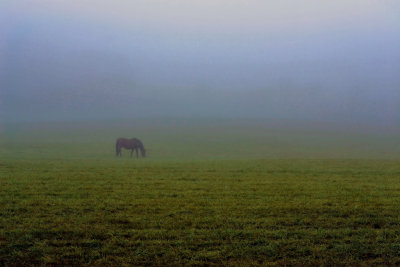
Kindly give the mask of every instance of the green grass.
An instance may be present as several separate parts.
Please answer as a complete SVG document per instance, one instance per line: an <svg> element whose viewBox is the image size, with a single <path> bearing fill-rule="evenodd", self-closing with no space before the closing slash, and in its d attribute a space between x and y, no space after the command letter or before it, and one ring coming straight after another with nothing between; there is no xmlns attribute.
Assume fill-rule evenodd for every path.
<svg viewBox="0 0 400 267"><path fill-rule="evenodd" d="M115 128L100 124L88 126L83 125L59 127L52 125L31 126L6 132L0 148L0 265L277 265L400 265L400 163L394 137L349 133L261 128L257 125L246 127L242 124L227 123L223 128L213 123L193 125L181 124L170 126L151 123ZM127 135L120 134L121 128L142 138L149 151L149 158L136 160L128 157L118 158L114 156L114 138Z"/></svg>

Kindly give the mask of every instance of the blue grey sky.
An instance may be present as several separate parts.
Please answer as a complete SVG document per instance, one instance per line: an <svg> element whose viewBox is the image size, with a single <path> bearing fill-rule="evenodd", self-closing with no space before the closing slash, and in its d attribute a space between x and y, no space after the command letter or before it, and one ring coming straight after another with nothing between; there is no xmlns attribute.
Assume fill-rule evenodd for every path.
<svg viewBox="0 0 400 267"><path fill-rule="evenodd" d="M400 2L396 0L298 1L215 0L191 1L149 1L93 1L8 0L0 2L0 119L5 122L18 121L108 119L119 118L184 117L258 118L380 123L400 125Z"/></svg>

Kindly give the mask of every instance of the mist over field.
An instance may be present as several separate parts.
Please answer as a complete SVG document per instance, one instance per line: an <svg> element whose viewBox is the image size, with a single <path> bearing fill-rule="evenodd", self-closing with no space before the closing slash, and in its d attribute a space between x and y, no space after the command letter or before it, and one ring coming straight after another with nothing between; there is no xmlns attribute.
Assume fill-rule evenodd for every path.
<svg viewBox="0 0 400 267"><path fill-rule="evenodd" d="M0 266L400 266L400 0L273 1L267 0L68 0L0 0Z"/></svg>
<svg viewBox="0 0 400 267"><path fill-rule="evenodd" d="M396 128L400 123L400 6L397 1L336 1L328 3L314 0L300 1L174 1L47 1L4 1L0 3L0 123L46 121L102 120L145 118L254 118L289 121L375 125L376 129Z"/></svg>

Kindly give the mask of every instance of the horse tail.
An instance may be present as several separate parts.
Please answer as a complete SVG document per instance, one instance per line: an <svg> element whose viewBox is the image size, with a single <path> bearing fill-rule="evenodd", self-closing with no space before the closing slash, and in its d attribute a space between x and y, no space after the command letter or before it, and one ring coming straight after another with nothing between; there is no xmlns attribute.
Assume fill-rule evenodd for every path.
<svg viewBox="0 0 400 267"><path fill-rule="evenodd" d="M116 144L116 156L120 155L119 154L120 149L119 144L119 139L117 139Z"/></svg>

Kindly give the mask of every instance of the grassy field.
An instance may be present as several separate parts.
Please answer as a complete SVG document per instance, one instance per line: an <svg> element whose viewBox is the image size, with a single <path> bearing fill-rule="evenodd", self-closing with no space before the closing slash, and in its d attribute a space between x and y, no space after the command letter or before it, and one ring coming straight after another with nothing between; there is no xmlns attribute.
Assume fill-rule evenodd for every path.
<svg viewBox="0 0 400 267"><path fill-rule="evenodd" d="M400 136L319 125L318 127L291 124L233 121L204 121L190 122L171 120L167 122L148 121L132 122L115 122L49 123L8 125L2 132L0 147L0 265L261 265L400 265ZM130 159L126 150L123 158L116 158L114 144L116 137L141 137L148 151L147 159Z"/></svg>

